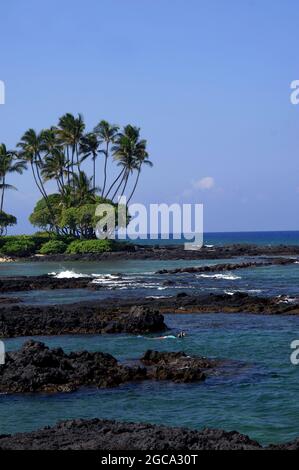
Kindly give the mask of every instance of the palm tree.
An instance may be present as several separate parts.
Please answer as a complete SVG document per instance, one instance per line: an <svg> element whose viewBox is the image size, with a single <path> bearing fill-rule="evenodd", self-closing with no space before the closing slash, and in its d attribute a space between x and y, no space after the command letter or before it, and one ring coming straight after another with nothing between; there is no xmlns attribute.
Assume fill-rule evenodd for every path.
<svg viewBox="0 0 299 470"><path fill-rule="evenodd" d="M78 165L78 171L80 171L79 148L79 144L84 132L85 126L82 114L78 114L78 116L76 119L71 113L67 113L59 119L58 127L56 131L60 143L65 146L66 150L67 160L69 160L68 171L68 182L70 182L71 177L71 173L74 173L74 169L75 163ZM75 162L75 156L77 161Z"/></svg>
<svg viewBox="0 0 299 470"><path fill-rule="evenodd" d="M0 185L1 193L0 212L3 212L4 200L4 195L6 190L11 189L16 190L15 186L6 183L7 174L11 173L15 173L22 174L26 167L26 162L22 160L18 160L16 152L9 150L7 150L6 146L3 142L0 146Z"/></svg>
<svg viewBox="0 0 299 470"><path fill-rule="evenodd" d="M79 170L79 174L75 173L72 176L71 184L72 192L73 204L79 206L82 204L91 203L95 202L95 197L97 189L93 187L92 183L92 179L87 176L85 172Z"/></svg>
<svg viewBox="0 0 299 470"><path fill-rule="evenodd" d="M126 125L123 132L119 135L112 149L114 158L122 168L118 178L121 178L120 182L112 198L112 201L123 184L121 195L123 195L127 186L129 177L136 169L140 174L141 162L146 160L148 157L146 150L146 140L140 140L140 129L131 125ZM135 183L134 192L137 186L138 179ZM131 193L130 199L132 197Z"/></svg>
<svg viewBox="0 0 299 470"><path fill-rule="evenodd" d="M64 152L58 148L54 148L51 153L45 156L43 166L41 172L44 183L53 179L56 180L57 186L59 191L63 196L65 193L65 186L64 177L66 170L66 161Z"/></svg>
<svg viewBox="0 0 299 470"><path fill-rule="evenodd" d="M104 179L102 191L101 195L103 196L105 191L107 178L107 165L109 154L109 148L110 144L114 143L116 137L119 130L119 126L109 124L107 121L103 120L94 128L94 132L99 136L100 142L105 144L105 149L103 152L105 156L104 171Z"/></svg>
<svg viewBox="0 0 299 470"><path fill-rule="evenodd" d="M38 134L31 128L25 132L17 146L21 149L19 153L20 158L24 161L29 162L32 171L33 177L37 187L42 195L45 201L52 219L52 223L56 228L57 233L59 230L55 223L55 218L54 213L52 208L41 176L41 172L43 167L43 162L42 155L44 148L43 131Z"/></svg>
<svg viewBox="0 0 299 470"><path fill-rule="evenodd" d="M97 187L96 186L96 158L97 156L100 143L95 133L88 133L81 138L80 145L80 152L82 155L81 162L82 162L91 155L92 156L93 166L93 188Z"/></svg>
<svg viewBox="0 0 299 470"><path fill-rule="evenodd" d="M25 132L17 146L21 149L19 154L22 159L30 163L31 168L34 180L38 188L42 195L46 198L47 196L40 174L40 172L42 165L42 160L41 156L42 148L42 135L36 133L34 129L31 128Z"/></svg>

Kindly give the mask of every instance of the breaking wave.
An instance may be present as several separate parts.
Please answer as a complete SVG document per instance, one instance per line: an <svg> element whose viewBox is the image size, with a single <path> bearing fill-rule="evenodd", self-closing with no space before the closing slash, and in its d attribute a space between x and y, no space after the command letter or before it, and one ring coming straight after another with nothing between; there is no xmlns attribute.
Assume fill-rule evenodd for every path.
<svg viewBox="0 0 299 470"><path fill-rule="evenodd" d="M200 274L195 277L207 278L214 279L235 280L240 279L242 278L239 276L234 275L230 274Z"/></svg>
<svg viewBox="0 0 299 470"><path fill-rule="evenodd" d="M90 277L89 275L81 273L78 273L72 270L64 270L66 271L57 272L52 272L47 274L58 279L67 278L81 278Z"/></svg>

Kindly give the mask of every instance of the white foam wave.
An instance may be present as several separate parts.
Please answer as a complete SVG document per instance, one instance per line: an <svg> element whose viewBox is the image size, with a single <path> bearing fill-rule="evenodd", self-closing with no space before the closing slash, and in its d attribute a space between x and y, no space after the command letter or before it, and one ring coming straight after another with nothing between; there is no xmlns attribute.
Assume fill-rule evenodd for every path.
<svg viewBox="0 0 299 470"><path fill-rule="evenodd" d="M279 302L277 303L283 303L290 304L295 303L299 300L296 298L292 297L285 295L287 296L278 296L278 299L281 299L277 301Z"/></svg>
<svg viewBox="0 0 299 470"><path fill-rule="evenodd" d="M155 295L151 296L147 296L146 298L149 299L158 299L167 298L170 296L162 296Z"/></svg>
<svg viewBox="0 0 299 470"><path fill-rule="evenodd" d="M67 270L56 273L57 272L47 273L50 275L58 279L67 278L82 278L89 277L89 275L81 273L78 273L72 270Z"/></svg>
<svg viewBox="0 0 299 470"><path fill-rule="evenodd" d="M205 278L216 279L233 280L241 279L241 277L239 276L234 275L230 274L200 274L195 276L198 277Z"/></svg>
<svg viewBox="0 0 299 470"><path fill-rule="evenodd" d="M260 293L263 291L260 289L237 289L239 290L231 291L226 291L225 289L224 293L228 295L234 295L239 292L246 293Z"/></svg>

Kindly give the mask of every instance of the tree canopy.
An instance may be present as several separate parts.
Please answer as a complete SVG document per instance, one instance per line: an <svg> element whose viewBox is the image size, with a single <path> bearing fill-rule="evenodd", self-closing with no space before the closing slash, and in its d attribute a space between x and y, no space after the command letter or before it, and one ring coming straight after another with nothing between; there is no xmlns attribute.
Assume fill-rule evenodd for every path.
<svg viewBox="0 0 299 470"><path fill-rule="evenodd" d="M86 131L86 127L82 114L75 116L68 112L60 117L56 125L38 132L31 128L24 133L17 144L17 150L9 151L4 144L0 144L0 188L1 192L0 221L0 235L4 233L9 225L16 223L16 218L4 213L4 198L6 190L17 189L6 181L9 173L23 173L24 169L30 168L35 183L41 195L41 199L36 204L29 220L35 226L58 235L70 235L80 238L95 238L95 228L100 216L95 215L98 203L111 203L116 211L116 204L120 196L126 195L129 203L137 187L142 166L152 166L147 150L147 141L140 137L140 128L130 125L123 127L102 120L90 131ZM110 175L109 165L114 163L119 171L113 179ZM49 192L49 187L53 187L54 182L57 191Z"/></svg>

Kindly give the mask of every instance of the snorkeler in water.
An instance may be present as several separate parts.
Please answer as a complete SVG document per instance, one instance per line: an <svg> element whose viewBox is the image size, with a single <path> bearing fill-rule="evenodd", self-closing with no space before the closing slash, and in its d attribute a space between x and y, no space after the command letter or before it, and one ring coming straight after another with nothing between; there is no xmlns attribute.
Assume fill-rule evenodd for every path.
<svg viewBox="0 0 299 470"><path fill-rule="evenodd" d="M186 332L185 331L181 331L181 332L177 334L177 338L181 339L186 337Z"/></svg>
<svg viewBox="0 0 299 470"><path fill-rule="evenodd" d="M157 340L174 339L181 339L186 337L186 332L184 331L182 331L176 335L166 335L157 337L149 338L147 339Z"/></svg>

